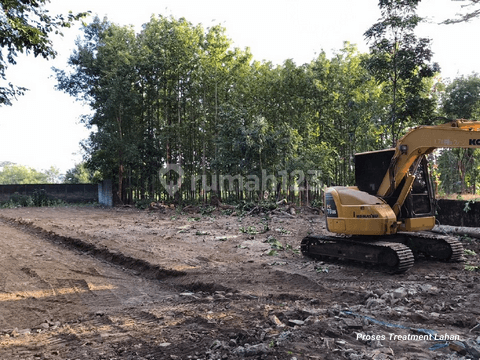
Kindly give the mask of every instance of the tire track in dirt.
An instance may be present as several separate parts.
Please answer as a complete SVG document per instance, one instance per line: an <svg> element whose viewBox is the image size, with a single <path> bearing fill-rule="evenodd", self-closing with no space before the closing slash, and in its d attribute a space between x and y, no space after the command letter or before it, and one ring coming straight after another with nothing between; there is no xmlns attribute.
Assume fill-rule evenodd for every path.
<svg viewBox="0 0 480 360"><path fill-rule="evenodd" d="M165 296L175 294L156 281L140 279L117 266L109 264L85 253L64 247L57 241L46 239L27 229L20 230L17 226L8 225L0 221L1 232L0 241L3 290L0 294L0 359L96 359L104 359L103 354L107 352L111 358L118 358L113 350L117 343L124 344L119 347L132 348L132 344L143 343L144 323L150 324L152 332L157 331L158 321L147 313L122 322L116 323L110 320L111 315L125 318L125 315L136 314L145 306L152 306ZM142 321L142 317L150 320Z"/></svg>
<svg viewBox="0 0 480 360"><path fill-rule="evenodd" d="M60 235L52 231L47 231L22 218L16 219L8 218L0 215L0 222L28 234L42 238L56 244L61 244L70 249L76 250L89 255L95 258L106 261L110 263L136 272L136 274L148 279L162 280L168 277L183 276L186 272L170 269L165 269L141 259L134 258L121 253L117 251L113 251L107 248L102 248L78 238Z"/></svg>
<svg viewBox="0 0 480 360"><path fill-rule="evenodd" d="M166 231L157 230L165 224L147 213L126 212L124 217L109 222L106 210L90 209L92 215L61 209L44 210L20 209L12 215L16 220L9 226L12 234L21 226L23 233L35 235L39 241L25 235L23 243L53 248L49 252L33 249L24 258L19 250L10 257L9 241L5 236L4 259L13 264L17 258L22 262L8 275L33 286L37 275L48 280L58 294L69 288L71 293L59 297L53 307L61 307L64 301L73 301L66 308L79 312L71 318L65 311L61 328L51 326L44 332L10 338L0 328L0 350L1 359L129 359L242 359L248 352L256 352L249 358L264 359L387 359L446 359L447 354L437 354L428 349L432 343L365 343L356 339L356 332L380 334L406 334L408 330L393 330L358 316L347 315L345 310L385 322L464 334L475 325L478 285L474 274L463 274L461 265L420 263L402 276L385 275L375 269L318 263L280 251L278 257L267 257L260 249L240 250L239 245L263 244L264 237L221 241L198 235L192 232L188 238L183 232L171 241L165 241ZM101 249L102 235L109 227L115 230L102 244L118 246L109 252L119 252L151 261L149 269L156 264L156 258L167 267L177 261L199 261L186 270L184 276L162 276L158 282L155 274L142 274L142 268L134 264L129 271L124 271L125 265L108 262L106 254L94 256L89 248L70 244L76 240ZM55 269L50 265L40 266L34 262L49 256L64 267L64 276L50 275L41 269ZM143 235L141 226L129 228L124 235L118 224L134 224L143 223L148 230ZM93 289L91 283L115 285L117 289ZM101 222L82 229L99 212ZM194 231L204 230L210 224L198 222ZM62 255L73 260L72 266L59 259ZM151 236L149 227L152 223L159 235ZM44 228L38 237L35 233L35 227ZM30 225L24 225L18 216L23 217ZM246 223L248 219L241 224L245 227L256 222ZM66 226L72 222L76 227L71 229ZM189 220L179 219L180 225ZM398 297L402 290L407 296ZM142 250L152 250L152 255ZM26 304L33 309L33 302ZM65 239L54 236L65 235Z"/></svg>
<svg viewBox="0 0 480 360"><path fill-rule="evenodd" d="M259 299L269 299L276 298L285 300L287 298L305 299L314 297L316 291L326 291L325 287L304 276L277 270L273 271L265 270L262 278L255 278L244 273L235 275L236 269L232 268L227 271L221 283L216 283L211 279L217 277L212 273L203 271L199 273L195 271L187 272L170 269L166 269L142 259L135 258L107 248L101 248L92 243L76 237L60 235L53 231L49 231L35 225L31 222L22 218L11 218L0 215L0 222L26 233L46 240L52 243L61 245L69 249L80 252L123 268L133 271L135 275L152 280L162 280L166 286L165 280L168 279L168 285L176 289L196 292L201 291L212 294L216 291L245 292L247 296L257 284L264 283L263 290L252 294ZM295 283L299 291L303 290L304 295L298 295L286 294L281 284L286 284Z"/></svg>

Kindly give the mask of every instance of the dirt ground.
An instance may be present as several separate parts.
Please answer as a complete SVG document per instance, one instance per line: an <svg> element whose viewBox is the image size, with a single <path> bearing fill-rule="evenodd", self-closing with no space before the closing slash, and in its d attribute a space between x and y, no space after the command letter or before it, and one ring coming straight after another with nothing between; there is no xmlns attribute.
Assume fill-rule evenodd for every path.
<svg viewBox="0 0 480 360"><path fill-rule="evenodd" d="M301 211L294 216L265 214L243 217L228 215L218 210L206 215L179 212L174 209L163 211L138 210L129 208L61 207L0 209L0 359L377 359L473 359L480 355L480 317L478 272L465 270L465 264L479 266L480 245L477 239L463 239L467 263L445 263L420 260L405 274L389 275L375 268L343 262L331 263L316 262L301 255L299 249L301 239L308 233L325 233L324 216Z"/></svg>

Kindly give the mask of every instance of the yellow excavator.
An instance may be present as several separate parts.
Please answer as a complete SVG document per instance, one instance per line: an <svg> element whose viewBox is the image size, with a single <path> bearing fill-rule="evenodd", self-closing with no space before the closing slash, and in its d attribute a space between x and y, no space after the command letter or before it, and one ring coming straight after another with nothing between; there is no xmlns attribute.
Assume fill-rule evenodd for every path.
<svg viewBox="0 0 480 360"><path fill-rule="evenodd" d="M355 154L355 176L356 186L349 187L337 186L327 188L324 197L324 204L327 230L338 235L333 236L311 235L304 238L301 243L302 253L307 256L322 259L347 259L380 265L392 273L403 273L413 266L415 257L422 256L439 260L456 262L463 260L463 245L453 236L434 235L425 231L433 229L435 222L435 196L428 172L426 156L438 148L480 148L480 122L461 119L439 125L415 127L399 140L395 148L391 149Z"/></svg>

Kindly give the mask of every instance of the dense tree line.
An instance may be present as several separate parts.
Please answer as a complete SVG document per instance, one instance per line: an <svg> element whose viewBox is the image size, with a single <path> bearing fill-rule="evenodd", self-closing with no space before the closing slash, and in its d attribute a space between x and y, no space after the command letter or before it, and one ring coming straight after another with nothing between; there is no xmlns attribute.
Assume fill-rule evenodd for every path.
<svg viewBox="0 0 480 360"><path fill-rule="evenodd" d="M377 76L382 66L371 61L380 54L361 54L349 42L330 59L323 51L308 64L298 65L288 59L281 65L255 61L248 49L233 48L224 28L217 26L206 29L182 19L153 16L140 32L96 18L92 23L84 28L84 38L78 41L76 50L70 57L71 73L57 70L58 87L87 102L95 112L82 120L94 131L83 145L88 155L87 167L100 171L103 177L116 179L119 197L124 201L147 197L166 197L165 184L178 184L178 172L170 171L159 178L159 170L176 163L176 170L181 168L183 181L176 197L190 200L205 198L212 190L217 196L239 198L263 196L265 189L275 196L298 196L305 200L317 191L320 184L353 184L354 153L389 147L409 126L428 122L434 117L436 94L431 90L433 70L416 80L414 92L410 81L398 78L395 86L398 94L412 93L396 103L395 109L402 109L402 123L392 123L392 103L388 75ZM384 67L392 65L388 59L382 59ZM405 46L417 45L411 40ZM419 102L430 106L418 107Z"/></svg>
<svg viewBox="0 0 480 360"><path fill-rule="evenodd" d="M23 184L36 184L59 183L63 181L63 178L60 173L59 169L53 166L46 170L41 171L25 166L12 163L7 161L0 162L0 185Z"/></svg>
<svg viewBox="0 0 480 360"><path fill-rule="evenodd" d="M440 151L437 163L438 166L435 172L437 176L436 180L440 194L464 193L470 193L475 194L480 186L478 179L480 172L480 150L476 149L446 149ZM473 119L480 120L480 78L477 73L472 75L459 77L448 83L445 89L442 93L440 110L442 115L450 119Z"/></svg>
<svg viewBox="0 0 480 360"><path fill-rule="evenodd" d="M224 28L217 26L205 29L183 19L152 17L140 33L97 18L89 25L84 24L84 34L69 62L73 72L57 71L59 88L88 103L94 114L83 118L84 124L92 129L91 137L84 142L87 162L68 171L64 181L74 182L105 178L115 179L119 198L127 202L140 198L163 198L175 196L179 199L205 200L210 193L235 199L264 196L266 188L274 196L289 196L308 201L317 194L321 184L353 184L354 153L389 147L411 126L432 123L438 114L448 118L478 118L480 111L478 75L456 79L445 86L435 77L441 69L431 61L430 39L416 38L414 29L423 20L415 14L420 0L378 0L382 18L363 34L370 45L370 54L360 54L349 42L329 59L324 52L307 64L299 65L288 59L281 65L255 61L249 51L233 48ZM43 6L48 0L32 2L0 0L0 79L4 81L6 64L15 64L16 53L25 51L48 58L56 55L48 36L87 14L50 16ZM433 169L440 192L476 191L480 156L477 151L457 149L441 151ZM10 84L0 84L0 105L11 105L11 99L26 90ZM466 16L445 23L466 21L477 16L478 0L470 0ZM31 169L6 166L3 173L22 173L26 179ZM177 181L182 174L183 184Z"/></svg>

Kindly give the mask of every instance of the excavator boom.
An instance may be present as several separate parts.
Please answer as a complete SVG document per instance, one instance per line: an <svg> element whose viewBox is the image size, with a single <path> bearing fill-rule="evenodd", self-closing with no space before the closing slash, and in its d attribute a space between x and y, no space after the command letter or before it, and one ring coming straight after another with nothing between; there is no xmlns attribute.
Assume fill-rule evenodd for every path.
<svg viewBox="0 0 480 360"><path fill-rule="evenodd" d="M476 121L466 120L461 119L449 122L441 125L429 126L420 126L411 130L403 137L399 140L390 164L389 170L385 175L376 195L384 198L392 194L405 176L409 173L410 168L415 165L422 156L429 154L437 148L480 148L480 123Z"/></svg>

